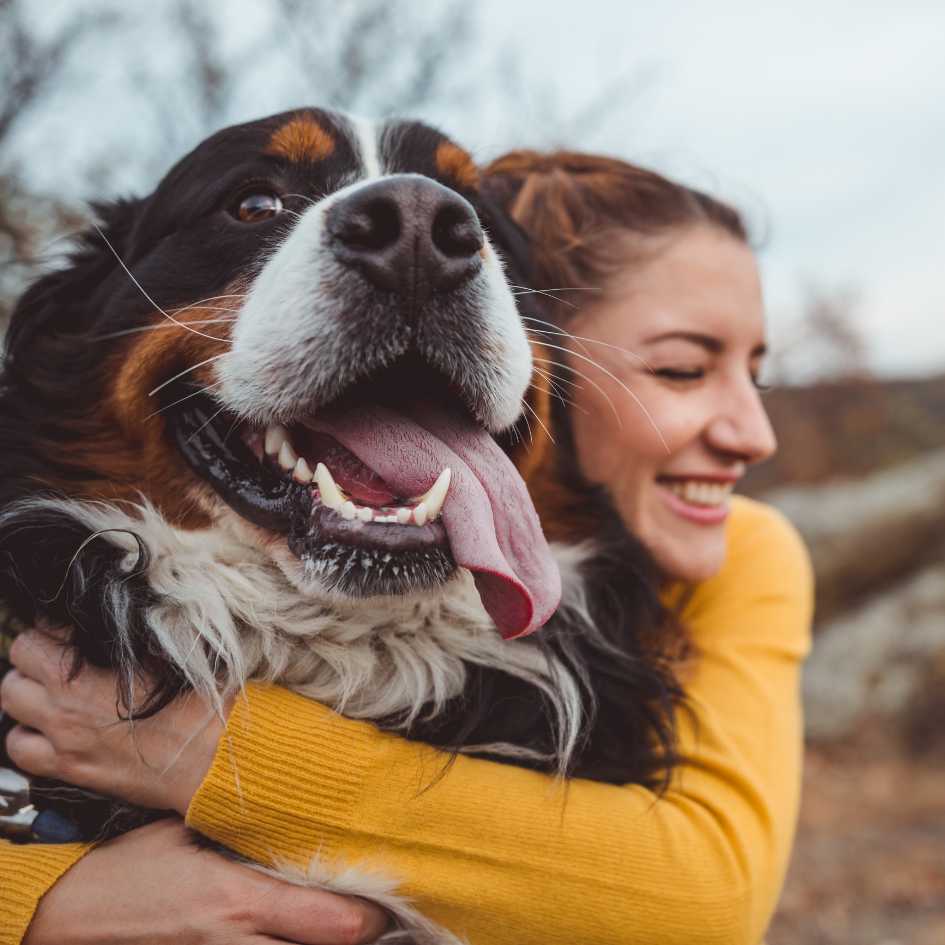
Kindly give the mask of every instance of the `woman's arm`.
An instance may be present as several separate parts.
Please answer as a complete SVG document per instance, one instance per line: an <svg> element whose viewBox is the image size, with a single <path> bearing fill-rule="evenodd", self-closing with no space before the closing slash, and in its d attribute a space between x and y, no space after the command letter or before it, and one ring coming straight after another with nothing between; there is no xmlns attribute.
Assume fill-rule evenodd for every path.
<svg viewBox="0 0 945 945"><path fill-rule="evenodd" d="M576 780L563 789L549 778L509 766L461 757L441 779L445 756L433 750L380 732L278 689L253 689L234 711L210 771L189 807L189 822L199 830L262 862L288 858L304 862L316 851L323 859L379 870L398 878L423 911L476 943L568 942L757 943L775 905L789 852L797 806L800 752L798 666L807 649L812 584L806 555L791 527L765 507L741 500L730 521L728 562L722 574L698 587L683 614L700 654L687 688L693 711L680 722L681 747L687 758L662 798L635 786L617 787Z"/></svg>
<svg viewBox="0 0 945 945"><path fill-rule="evenodd" d="M35 910L16 909L12 914L1 914L0 942L27 945L189 945L222 941L230 945L273 945L296 942L300 945L350 945L375 941L388 924L382 910L356 900L283 882L195 844L192 835L178 818L168 818L132 831L92 849L52 884ZM1 859L2 867L34 870L51 848L26 846L19 860ZM16 874L3 873L4 880L16 879ZM69 857L65 852L55 869Z"/></svg>
<svg viewBox="0 0 945 945"><path fill-rule="evenodd" d="M680 718L680 747L686 758L661 798L639 787L572 781L565 790L545 776L510 766L460 757L442 778L444 755L348 719L282 690L255 688L234 710L212 768L189 808L189 824L260 862L286 857L303 863L316 851L324 860L375 869L402 880L401 888L426 914L477 944L628 943L758 945L777 902L791 846L799 796L801 745L798 668L808 648L813 589L807 555L790 525L770 509L741 499L731 520L727 563L721 574L697 588L684 613L699 654L687 689L693 713Z"/></svg>

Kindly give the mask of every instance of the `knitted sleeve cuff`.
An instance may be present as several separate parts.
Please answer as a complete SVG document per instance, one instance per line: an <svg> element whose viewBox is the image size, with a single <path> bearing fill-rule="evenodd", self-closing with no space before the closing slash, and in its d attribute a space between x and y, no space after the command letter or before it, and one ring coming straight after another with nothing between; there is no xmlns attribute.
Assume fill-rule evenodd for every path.
<svg viewBox="0 0 945 945"><path fill-rule="evenodd" d="M340 838L348 831L364 787L364 774L373 760L380 733L369 724L345 719L319 704L278 687L251 685L232 711L211 768L187 809L187 823L194 829L257 862L267 865L288 859L306 862L313 852L332 859Z"/></svg>
<svg viewBox="0 0 945 945"><path fill-rule="evenodd" d="M19 945L26 933L41 898L65 872L77 862L92 846L82 844L59 844L55 845L37 844L17 845L0 840L0 945Z"/></svg>

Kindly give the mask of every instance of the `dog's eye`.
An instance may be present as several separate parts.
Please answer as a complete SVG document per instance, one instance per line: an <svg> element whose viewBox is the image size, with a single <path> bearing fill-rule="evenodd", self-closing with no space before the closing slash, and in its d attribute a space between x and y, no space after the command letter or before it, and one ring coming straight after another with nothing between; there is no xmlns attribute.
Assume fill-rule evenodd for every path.
<svg viewBox="0 0 945 945"><path fill-rule="evenodd" d="M239 204L234 214L241 222L255 223L270 219L282 211L283 207L281 198L275 194L264 192L257 192L246 195Z"/></svg>

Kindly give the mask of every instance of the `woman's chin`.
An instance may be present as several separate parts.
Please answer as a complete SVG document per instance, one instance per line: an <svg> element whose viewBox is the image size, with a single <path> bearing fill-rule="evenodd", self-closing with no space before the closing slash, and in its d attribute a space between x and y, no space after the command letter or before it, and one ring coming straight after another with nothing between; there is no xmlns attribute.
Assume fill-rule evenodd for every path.
<svg viewBox="0 0 945 945"><path fill-rule="evenodd" d="M651 541L644 541L660 569L667 578L692 583L703 581L715 576L722 569L726 552L726 540L724 524L711 529L686 527L665 528Z"/></svg>

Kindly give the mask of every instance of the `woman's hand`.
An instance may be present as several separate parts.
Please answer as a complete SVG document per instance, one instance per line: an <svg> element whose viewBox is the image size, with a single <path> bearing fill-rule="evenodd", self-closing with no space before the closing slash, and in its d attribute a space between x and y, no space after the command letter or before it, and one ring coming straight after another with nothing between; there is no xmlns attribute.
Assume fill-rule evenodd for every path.
<svg viewBox="0 0 945 945"><path fill-rule="evenodd" d="M42 898L22 945L93 945L259 945L285 941L309 945L350 945L374 941L387 927L387 916L379 907L356 898L295 886L268 876L194 845L191 833L175 818L145 826L95 848L63 875Z"/></svg>
<svg viewBox="0 0 945 945"><path fill-rule="evenodd" d="M112 672L86 665L73 680L68 678L71 655L51 631L33 630L18 636L12 645L9 659L13 666L0 685L0 706L20 723L7 735L6 748L11 760L25 772L56 779L149 808L174 810L184 816L194 793L210 767L224 724L206 703L193 694L180 697L151 718L130 722L119 718L116 677Z"/></svg>

